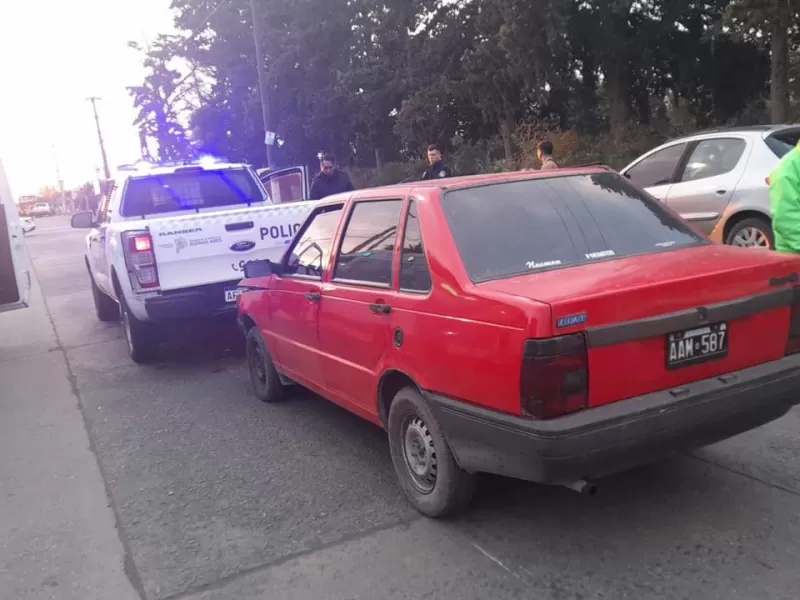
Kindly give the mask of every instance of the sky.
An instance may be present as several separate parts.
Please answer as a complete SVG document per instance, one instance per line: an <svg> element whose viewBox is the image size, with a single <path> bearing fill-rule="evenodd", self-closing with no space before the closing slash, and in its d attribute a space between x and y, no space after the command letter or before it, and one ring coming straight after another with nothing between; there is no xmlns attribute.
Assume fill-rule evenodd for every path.
<svg viewBox="0 0 800 600"><path fill-rule="evenodd" d="M57 187L56 163L67 190L95 178L97 168L103 168L91 105L85 98L94 95L102 98L97 105L111 172L118 165L133 162L140 157L138 132L132 123L137 115L125 86L141 84L144 74L140 56L127 46L130 40L142 42L172 31L170 0L36 0L32 2L0 0L0 155L15 196L33 194L45 186Z"/></svg>

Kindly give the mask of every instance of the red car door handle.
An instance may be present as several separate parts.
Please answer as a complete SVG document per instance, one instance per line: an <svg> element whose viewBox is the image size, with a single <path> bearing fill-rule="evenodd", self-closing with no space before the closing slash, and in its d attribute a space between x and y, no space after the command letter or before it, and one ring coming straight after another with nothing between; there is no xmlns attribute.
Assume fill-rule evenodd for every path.
<svg viewBox="0 0 800 600"><path fill-rule="evenodd" d="M371 311L377 314L389 314L391 311L391 306L381 303L369 304L369 306Z"/></svg>
<svg viewBox="0 0 800 600"><path fill-rule="evenodd" d="M310 292L305 294L306 299L311 302L316 302L320 300L321 298L321 294L319 293L314 292Z"/></svg>

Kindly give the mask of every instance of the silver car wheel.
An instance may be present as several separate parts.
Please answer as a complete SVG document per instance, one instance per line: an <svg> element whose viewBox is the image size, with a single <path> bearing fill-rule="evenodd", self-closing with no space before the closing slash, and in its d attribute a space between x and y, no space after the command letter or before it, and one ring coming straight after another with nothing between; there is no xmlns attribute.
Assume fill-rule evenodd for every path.
<svg viewBox="0 0 800 600"><path fill-rule="evenodd" d="M755 227L746 227L737 233L730 244L734 246L753 248L753 247L757 247L766 249L770 249L770 242L767 234L763 231Z"/></svg>

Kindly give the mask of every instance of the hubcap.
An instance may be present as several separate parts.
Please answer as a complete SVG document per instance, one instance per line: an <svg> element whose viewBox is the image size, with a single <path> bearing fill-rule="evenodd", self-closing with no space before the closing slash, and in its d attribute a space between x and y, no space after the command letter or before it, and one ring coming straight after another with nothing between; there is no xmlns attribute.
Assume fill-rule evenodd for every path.
<svg viewBox="0 0 800 600"><path fill-rule="evenodd" d="M416 415L407 420L404 430L403 441L403 453L408 471L415 486L423 493L427 494L433 491L437 478L437 461L436 452L432 436L426 424Z"/></svg>
<svg viewBox="0 0 800 600"><path fill-rule="evenodd" d="M755 227L747 227L738 232L732 241L732 246L747 247L756 247L769 249L770 245L769 238L765 232Z"/></svg>
<svg viewBox="0 0 800 600"><path fill-rule="evenodd" d="M266 386L267 379L266 370L264 363L264 358L257 343L253 342L251 344L250 361L250 368L251 372L256 379L262 386Z"/></svg>

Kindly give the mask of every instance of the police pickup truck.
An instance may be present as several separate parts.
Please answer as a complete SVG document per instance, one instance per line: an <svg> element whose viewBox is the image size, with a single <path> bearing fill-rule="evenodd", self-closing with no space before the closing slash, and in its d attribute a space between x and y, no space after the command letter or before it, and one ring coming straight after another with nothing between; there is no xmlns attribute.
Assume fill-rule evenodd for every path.
<svg viewBox="0 0 800 600"><path fill-rule="evenodd" d="M144 162L121 168L96 213L78 213L72 217L72 227L91 229L86 238L85 258L97 317L104 322L121 320L131 359L138 363L147 363L156 357L164 325L176 320L236 316L237 284L243 277L243 264L258 257L279 261L286 247L314 206L315 202L291 202L289 187L284 190L283 198L272 198L251 166L204 159L198 161L155 165ZM290 176L282 186L299 180ZM301 201L305 194L300 189L296 199Z"/></svg>

